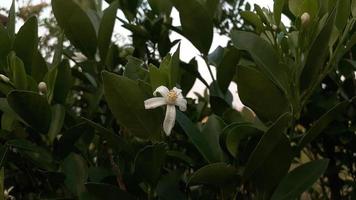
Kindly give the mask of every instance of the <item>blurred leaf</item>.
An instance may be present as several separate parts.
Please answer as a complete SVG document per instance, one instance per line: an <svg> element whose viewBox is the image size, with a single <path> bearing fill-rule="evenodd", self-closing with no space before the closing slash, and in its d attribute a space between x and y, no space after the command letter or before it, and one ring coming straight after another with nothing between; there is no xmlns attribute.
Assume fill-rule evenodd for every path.
<svg viewBox="0 0 356 200"><path fill-rule="evenodd" d="M328 166L329 160L318 160L309 162L298 167L287 174L282 180L276 189L271 199L272 200L284 200L295 199L299 197L301 193L305 191L313 185L320 177L324 173Z"/></svg>
<svg viewBox="0 0 356 200"><path fill-rule="evenodd" d="M348 101L344 101L344 102L339 103L333 107L324 114L317 120L303 137L300 141L298 145L300 149L302 149L313 140L320 134L321 134L326 127L340 114L345 111L346 108L349 102Z"/></svg>
<svg viewBox="0 0 356 200"><path fill-rule="evenodd" d="M32 65L31 76L38 82L39 82L43 81L44 77L48 71L47 63L46 63L45 59L44 59L39 51L36 51L33 56L32 63L31 67Z"/></svg>
<svg viewBox="0 0 356 200"><path fill-rule="evenodd" d="M289 7L290 11L295 15L293 16L301 16L304 12L308 12L310 15L312 20L317 16L318 8L318 1L314 0L289 0Z"/></svg>
<svg viewBox="0 0 356 200"><path fill-rule="evenodd" d="M281 16L283 9L286 0L274 0L274 10L273 8L275 22L278 27L281 21Z"/></svg>
<svg viewBox="0 0 356 200"><path fill-rule="evenodd" d="M220 88L224 94L228 91L228 88L236 72L236 68L240 58L240 55L238 50L234 48L227 48L229 49L225 49L225 52L221 62L217 67L217 81Z"/></svg>
<svg viewBox="0 0 356 200"><path fill-rule="evenodd" d="M179 111L177 111L177 121L191 141L195 146L207 162L212 163L222 161L222 157L221 152L219 144L218 146L219 141L217 137L219 136L217 135L211 135L211 137L207 137L199 131L199 130L190 120L186 115ZM213 124L209 125L213 127Z"/></svg>
<svg viewBox="0 0 356 200"><path fill-rule="evenodd" d="M27 75L25 70L24 63L16 56L15 56L13 52L9 54L9 58L12 75L13 82L15 87L18 89L26 90L27 88Z"/></svg>
<svg viewBox="0 0 356 200"><path fill-rule="evenodd" d="M70 155L66 157L62 164L62 170L66 177L65 180L65 184L68 189L74 194L78 196L83 192L85 191L85 187L84 184L87 180L88 176L88 167L85 161L80 155L73 153L70 154Z"/></svg>
<svg viewBox="0 0 356 200"><path fill-rule="evenodd" d="M56 67L57 69L53 94L53 98L55 101L64 105L66 102L67 96L72 86L72 75L70 67L68 60L64 60Z"/></svg>
<svg viewBox="0 0 356 200"><path fill-rule="evenodd" d="M179 12L183 33L185 37L192 42L193 45L204 54L208 53L212 42L213 36L213 22L208 11L205 6L201 4L198 0L192 0L188 1L182 0L170 0Z"/></svg>
<svg viewBox="0 0 356 200"><path fill-rule="evenodd" d="M28 19L20 29L16 35L16 37L13 46L17 56L23 61L27 74L30 74L32 70L32 64L33 58L37 50L38 38L38 23L37 18L33 16Z"/></svg>
<svg viewBox="0 0 356 200"><path fill-rule="evenodd" d="M97 44L97 40L96 33L94 27L87 14L72 0L52 0L52 6L53 12L56 18L58 23L65 33L67 37L76 48L80 49L83 54L90 58L94 58L96 52Z"/></svg>
<svg viewBox="0 0 356 200"><path fill-rule="evenodd" d="M244 104L252 109L262 121L276 120L281 114L285 113L288 109L288 102L282 91L277 87L269 80L259 72L255 69L248 67L239 66L237 70L237 82L239 94L241 100Z"/></svg>
<svg viewBox="0 0 356 200"><path fill-rule="evenodd" d="M241 141L250 137L258 135L262 135L263 131L259 129L259 128L252 124L246 123L240 123L232 125L231 125L223 131L226 132L226 137L225 139L226 147L230 154L236 158L238 158L239 150L239 146Z"/></svg>
<svg viewBox="0 0 356 200"><path fill-rule="evenodd" d="M256 63L263 75L267 77L275 84L281 89L285 92L287 92L288 82L288 77L286 69L279 62L278 54L269 43L257 35L253 33L240 31L234 31L231 35L232 41L235 46L239 49L248 51L248 52Z"/></svg>
<svg viewBox="0 0 356 200"><path fill-rule="evenodd" d="M40 168L50 171L52 171L56 170L56 167L53 162L52 154L46 149L42 147L32 143L29 141L23 139L20 139L16 140L11 140L7 142L7 145L9 145L17 149L20 154L21 154L31 161L37 166Z"/></svg>
<svg viewBox="0 0 356 200"><path fill-rule="evenodd" d="M168 0L148 0L150 6L154 12L160 14L158 13L163 13L169 15L171 13L172 7L172 3Z"/></svg>
<svg viewBox="0 0 356 200"><path fill-rule="evenodd" d="M179 184L182 175L183 174L177 171L173 171L168 174L163 176L160 180L157 186L156 191L159 198L159 199L166 200L184 200L186 199L186 195L180 190L181 188Z"/></svg>
<svg viewBox="0 0 356 200"><path fill-rule="evenodd" d="M12 42L14 40L15 36L15 28L16 20L15 3L17 1L13 0L12 0L11 9L10 7L8 18L8 22L7 26L8 34Z"/></svg>
<svg viewBox="0 0 356 200"><path fill-rule="evenodd" d="M304 68L300 77L301 90L303 91L309 88L313 84L315 80L317 80L324 67L324 63L325 63L329 53L328 42L331 36L332 30L334 24L335 16L335 10L329 16L325 25L322 29L317 37L312 44L307 56L306 59Z"/></svg>
<svg viewBox="0 0 356 200"><path fill-rule="evenodd" d="M134 200L135 198L128 193L122 190L120 190L117 186L109 185L111 184L95 183L86 183L85 186L89 194L97 200L99 200L103 199L104 196L106 200L116 200L120 199L129 200Z"/></svg>
<svg viewBox="0 0 356 200"><path fill-rule="evenodd" d="M214 163L205 166L199 169L195 172L193 173L188 182L189 185L197 185L201 184L212 185L219 187L220 187L237 179L237 175L238 173L237 169L232 166L225 163Z"/></svg>
<svg viewBox="0 0 356 200"><path fill-rule="evenodd" d="M353 18L354 17L356 17L356 0L352 0L351 9Z"/></svg>
<svg viewBox="0 0 356 200"><path fill-rule="evenodd" d="M134 170L135 176L139 179L145 181L145 182L150 184L153 188L155 187L161 175L161 169L164 163L165 158L166 154L165 144L161 143L153 145L150 145L145 147L138 152L135 159Z"/></svg>
<svg viewBox="0 0 356 200"><path fill-rule="evenodd" d="M257 33L261 33L264 29L264 27L263 23L257 14L253 12L249 11L242 11L240 14L243 19L248 23L254 26Z"/></svg>
<svg viewBox="0 0 356 200"><path fill-rule="evenodd" d="M51 120L51 110L49 106L45 97L33 92L14 90L8 94L7 99L10 106L21 118L33 128L41 133L46 134L49 128Z"/></svg>
<svg viewBox="0 0 356 200"><path fill-rule="evenodd" d="M284 114L271 126L263 136L254 150L250 156L245 168L244 175L245 179L250 177L255 173L257 169L261 167L268 157L269 158L274 156L271 154L274 150L285 137L284 133L288 126L291 120L291 118L290 114Z"/></svg>
<svg viewBox="0 0 356 200"><path fill-rule="evenodd" d="M337 3L336 12L335 25L341 33L342 33L348 21L348 19L350 15L350 7L351 5L350 0L339 0Z"/></svg>
<svg viewBox="0 0 356 200"><path fill-rule="evenodd" d="M119 124L126 128L132 134L139 137L149 139L158 139L161 134L161 115L159 110L144 110L144 97L143 93L138 86L136 82L125 77L116 75L112 73L107 72L103 72L104 93L109 106Z"/></svg>
<svg viewBox="0 0 356 200"><path fill-rule="evenodd" d="M130 56L127 59L128 61L126 65L125 66L124 76L129 78L133 80L142 80L146 81L149 79L149 75L147 70L143 68L143 65L145 63L141 60L137 58Z"/></svg>
<svg viewBox="0 0 356 200"><path fill-rule="evenodd" d="M119 6L124 13L127 19L131 21L135 18L137 11L138 8L142 2L142 0L119 0Z"/></svg>
<svg viewBox="0 0 356 200"><path fill-rule="evenodd" d="M10 50L11 46L11 41L7 31L4 26L3 27L1 23L0 25L0 47L1 45L0 52L0 58L3 59L4 59Z"/></svg>
<svg viewBox="0 0 356 200"><path fill-rule="evenodd" d="M102 17L99 29L98 36L98 47L101 59L101 60L105 61L106 60L107 54L111 41L111 39L115 23L117 10L118 8L118 1L113 1L115 2L111 3L109 7L103 11L103 17Z"/></svg>
<svg viewBox="0 0 356 200"><path fill-rule="evenodd" d="M4 168L3 167L6 161L7 155L9 148L8 150L8 146L4 145L0 145L0 168Z"/></svg>
<svg viewBox="0 0 356 200"><path fill-rule="evenodd" d="M61 130L64 123L65 113L65 108L64 106L60 104L56 104L51 107L52 114L51 121L48 133L48 134L49 139L52 143L56 137Z"/></svg>

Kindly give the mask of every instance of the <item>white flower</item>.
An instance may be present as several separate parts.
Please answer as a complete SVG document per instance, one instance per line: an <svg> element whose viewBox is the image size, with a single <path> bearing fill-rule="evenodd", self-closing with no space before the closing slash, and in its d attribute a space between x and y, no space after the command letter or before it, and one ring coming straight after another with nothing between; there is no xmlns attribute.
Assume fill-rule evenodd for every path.
<svg viewBox="0 0 356 200"><path fill-rule="evenodd" d="M15 200L15 197L9 194L14 188L14 186L12 186L9 188L4 190L4 199L7 200Z"/></svg>
<svg viewBox="0 0 356 200"><path fill-rule="evenodd" d="M74 54L73 58L76 62L81 63L79 62L83 62L87 60L87 57L83 54L80 52L74 52Z"/></svg>
<svg viewBox="0 0 356 200"><path fill-rule="evenodd" d="M153 96L157 96L157 93L161 93L162 97L157 97L151 98L144 101L145 109L152 109L156 108L160 106L167 105L165 117L163 125L163 129L167 136L169 136L173 127L174 127L176 116L176 110L175 106L178 106L181 111L186 111L187 107L187 103L186 98L185 100L182 94L180 93L183 91L175 87L171 90L164 86L160 86L154 91Z"/></svg>

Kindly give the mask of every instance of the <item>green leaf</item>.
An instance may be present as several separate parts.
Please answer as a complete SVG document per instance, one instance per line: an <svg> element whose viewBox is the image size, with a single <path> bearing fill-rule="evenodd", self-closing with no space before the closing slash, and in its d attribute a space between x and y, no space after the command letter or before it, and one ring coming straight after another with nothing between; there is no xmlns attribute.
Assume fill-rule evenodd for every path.
<svg viewBox="0 0 356 200"><path fill-rule="evenodd" d="M274 0L274 8L273 10L274 14L274 18L277 26L279 26L279 25L281 21L281 16L283 9L283 8L285 4L285 0Z"/></svg>
<svg viewBox="0 0 356 200"><path fill-rule="evenodd" d="M318 5L318 1L314 0L289 0L289 8L291 12L292 12L294 16L301 16L304 12L308 12L310 15L312 20L317 16L319 7Z"/></svg>
<svg viewBox="0 0 356 200"><path fill-rule="evenodd" d="M179 12L183 33L186 38L191 41L194 46L204 54L208 53L212 43L213 35L213 22L208 11L206 7L196 0L184 1L186 0L170 0Z"/></svg>
<svg viewBox="0 0 356 200"><path fill-rule="evenodd" d="M119 0L119 5L121 9L124 13L126 17L129 21L131 21L135 18L137 11L138 8L142 2L142 0Z"/></svg>
<svg viewBox="0 0 356 200"><path fill-rule="evenodd" d="M219 139L225 125L225 124L221 118L219 116L215 115L210 115L212 116L209 116L208 120L204 126L203 126L201 131L205 138L207 138L209 141L209 146L214 152L213 158L214 157L219 160L216 161L223 161L223 152L220 146Z"/></svg>
<svg viewBox="0 0 356 200"><path fill-rule="evenodd" d="M226 142L226 147L230 154L236 158L238 158L240 141L249 137L253 136L262 135L263 131L258 128L255 125L246 123L239 123L229 126L228 128L224 129L224 134L226 131L225 144Z"/></svg>
<svg viewBox="0 0 356 200"><path fill-rule="evenodd" d="M237 169L232 166L225 163L214 163L205 166L199 169L194 173L193 173L188 182L189 185L197 185L202 184L211 185L219 187L223 186L223 185L228 183L237 179L237 175L238 173Z"/></svg>
<svg viewBox="0 0 356 200"><path fill-rule="evenodd" d="M350 0L339 0L337 3L336 12L335 25L341 33L342 33L348 21L348 19L350 15L350 7L351 5Z"/></svg>
<svg viewBox="0 0 356 200"><path fill-rule="evenodd" d="M38 23L37 18L33 16L33 17L29 18L25 23L20 29L17 34L14 42L13 47L15 51L17 56L23 61L27 74L30 74L32 70L32 64L33 58L37 50L38 38Z"/></svg>
<svg viewBox="0 0 356 200"><path fill-rule="evenodd" d="M19 153L23 155L24 157L28 159L40 168L50 171L52 171L56 170L56 166L54 164L54 160L51 153L46 149L42 147L32 143L30 141L23 139L18 139L16 140L11 140L7 142L7 145L9 145L17 149Z"/></svg>
<svg viewBox="0 0 356 200"><path fill-rule="evenodd" d="M221 62L217 68L217 81L219 86L223 93L226 93L231 82L234 76L235 76L236 68L240 58L240 55L238 50L234 48L229 48L225 50L224 56Z"/></svg>
<svg viewBox="0 0 356 200"><path fill-rule="evenodd" d="M8 19L9 19L8 22L7 26L8 34L12 42L15 37L15 28L16 20L15 3L17 1L13 0L12 0L12 4L9 12Z"/></svg>
<svg viewBox="0 0 356 200"><path fill-rule="evenodd" d="M263 31L264 27L263 23L257 14L253 12L249 11L242 11L240 14L244 21L254 26L257 33L259 33Z"/></svg>
<svg viewBox="0 0 356 200"><path fill-rule="evenodd" d="M56 66L57 70L55 81L53 96L53 98L55 101L64 105L66 102L67 96L72 86L72 75L70 67L68 60L63 60L57 67Z"/></svg>
<svg viewBox="0 0 356 200"><path fill-rule="evenodd" d="M287 100L285 96L281 90L269 80L261 73L255 69L248 67L239 66L237 70L237 82L239 94L242 102L253 110L261 120L266 121L272 120L272 121L276 120L279 116L287 111L289 105Z"/></svg>
<svg viewBox="0 0 356 200"><path fill-rule="evenodd" d="M102 17L99 29L98 36L98 47L101 59L101 60L105 61L107 56L107 52L108 52L111 41L111 39L115 23L117 10L118 8L118 1L113 1L115 2L111 3L109 7L103 11L103 17Z"/></svg>
<svg viewBox="0 0 356 200"><path fill-rule="evenodd" d="M62 164L62 170L66 177L65 178L65 184L68 189L74 194L78 196L83 192L85 191L85 187L84 184L87 180L88 176L88 167L85 161L80 155L73 153L70 154L70 155L66 157Z"/></svg>
<svg viewBox="0 0 356 200"><path fill-rule="evenodd" d="M135 198L128 193L122 190L120 190L117 186L109 185L111 184L97 183L86 183L85 186L89 194L97 200L99 200L103 199L104 196L106 200L116 200L120 199L129 200L134 200Z"/></svg>
<svg viewBox="0 0 356 200"><path fill-rule="evenodd" d="M0 47L1 45L0 52L0 59L5 59L10 50L11 46L11 41L7 31L1 23L0 26Z"/></svg>
<svg viewBox="0 0 356 200"><path fill-rule="evenodd" d="M279 63L279 59L277 53L269 43L257 35L253 33L240 31L234 31L231 35L232 41L235 47L242 50L246 50L250 54L262 73L267 77L281 89L285 92L287 92L286 88L288 87L288 77L287 72L285 67Z"/></svg>
<svg viewBox="0 0 356 200"><path fill-rule="evenodd" d="M37 82L41 82L48 71L47 63L46 63L45 59L44 59L39 51L36 51L34 54L31 67L32 65L31 75Z"/></svg>
<svg viewBox="0 0 356 200"><path fill-rule="evenodd" d="M295 199L299 197L301 193L305 191L313 185L320 177L326 170L329 162L326 158L325 160L318 160L309 162L298 167L286 175L282 180L276 189L272 196L271 200L286 200Z"/></svg>
<svg viewBox="0 0 356 200"><path fill-rule="evenodd" d="M352 0L351 9L353 18L354 17L356 17L356 0Z"/></svg>
<svg viewBox="0 0 356 200"><path fill-rule="evenodd" d="M273 157L273 154L271 154L280 143L285 137L284 133L288 126L291 120L291 118L290 114L284 114L271 126L263 136L254 150L250 156L246 165L244 173L244 177L247 178L251 177L263 164L268 158Z"/></svg>
<svg viewBox="0 0 356 200"><path fill-rule="evenodd" d="M49 106L45 97L33 92L14 90L8 94L7 99L10 106L23 120L33 128L41 133L46 134L49 128L51 120L51 110Z"/></svg>
<svg viewBox="0 0 356 200"><path fill-rule="evenodd" d="M176 170L178 171L173 171L162 177L157 185L156 190L157 195L159 199L166 200L187 200L186 195L181 188L180 183L182 175L181 171Z"/></svg>
<svg viewBox="0 0 356 200"><path fill-rule="evenodd" d="M172 3L168 0L148 0L150 6L155 13L163 13L169 15L171 13L172 7Z"/></svg>
<svg viewBox="0 0 356 200"><path fill-rule="evenodd" d="M161 130L162 116L158 109L152 110L145 110L144 105L144 100L146 100L143 93L136 82L132 80L125 77L116 75L112 73L107 72L103 72L104 93L110 109L118 122L122 126L126 128L132 134L139 137L149 139L158 139L161 135Z"/></svg>
<svg viewBox="0 0 356 200"><path fill-rule="evenodd" d="M217 133L213 134L209 137L207 137L199 131L199 130L186 115L179 111L177 111L177 121L187 135L198 150L207 162L211 163L218 162L222 161L222 156L220 152L219 142ZM210 126L212 126L216 123L212 121Z"/></svg>
<svg viewBox="0 0 356 200"><path fill-rule="evenodd" d="M15 87L18 89L26 90L27 88L27 75L25 69L24 64L18 57L13 54L15 53L11 53L10 55L9 53L9 58L12 75L12 79Z"/></svg>
<svg viewBox="0 0 356 200"><path fill-rule="evenodd" d="M94 27L87 14L72 0L52 0L52 6L53 12L55 16L60 27L64 30L65 34L72 44L79 49L80 49L83 54L90 58L94 58L96 52L97 44L97 40L96 33Z"/></svg>
<svg viewBox="0 0 356 200"><path fill-rule="evenodd" d="M306 62L301 75L300 78L301 90L303 91L309 88L314 82L318 77L322 71L327 58L329 53L328 42L331 36L332 31L334 24L335 14L334 10L330 16L329 16L325 25L313 43L312 42L311 48L308 53L306 58Z"/></svg>
<svg viewBox="0 0 356 200"><path fill-rule="evenodd" d="M65 113L65 108L64 106L60 104L56 104L51 107L52 114L51 121L48 133L48 135L49 139L52 143L56 137L61 131L62 127L64 123Z"/></svg>
<svg viewBox="0 0 356 200"><path fill-rule="evenodd" d="M323 132L323 131L338 115L339 114L345 111L345 109L349 103L348 101L344 101L344 102L339 103L329 110L318 119L307 132L300 141L298 145L300 149L302 149L313 140L320 134Z"/></svg>
<svg viewBox="0 0 356 200"><path fill-rule="evenodd" d="M143 68L143 65L145 63L141 60L137 58L130 56L127 59L128 61L126 65L125 66L124 76L129 78L133 80L142 80L146 81L149 79L149 75L147 70Z"/></svg>
<svg viewBox="0 0 356 200"><path fill-rule="evenodd" d="M159 178L161 175L161 169L164 163L165 158L166 154L165 144L159 143L161 144L150 145L145 147L138 152L136 157L135 159L134 170L135 176L139 179L144 181L149 184L153 187L155 187Z"/></svg>

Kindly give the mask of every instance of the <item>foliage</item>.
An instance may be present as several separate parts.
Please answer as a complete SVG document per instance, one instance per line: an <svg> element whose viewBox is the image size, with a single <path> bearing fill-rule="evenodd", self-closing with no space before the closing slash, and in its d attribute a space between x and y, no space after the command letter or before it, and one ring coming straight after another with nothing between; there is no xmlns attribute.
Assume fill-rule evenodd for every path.
<svg viewBox="0 0 356 200"><path fill-rule="evenodd" d="M55 45L39 42L37 17L27 15L24 25L15 33L16 14L14 1L10 9L6 26L0 25L0 100L1 119L0 144L1 189L8 189L0 199L10 198L9 194L19 199L259 199L294 199L307 196L313 199L353 199L356 195L355 179L356 103L356 63L355 0L275 0L273 12L255 5L253 11L249 4L236 0L147 0L108 0L109 7L102 11L100 0L51 0L51 7L55 20L48 19L49 37L57 41ZM162 129L164 109L145 110L144 102L159 85L181 88L185 96L198 79L207 86L207 91L196 100L188 98L188 108L186 112L177 111L176 124L170 136L165 136ZM171 41L169 37L172 31L182 35L200 51L200 57L205 61L213 79L210 85L199 72L195 57L188 63L181 61L179 41ZM132 43L120 47L111 40L117 19L132 33ZM240 98L245 107L237 111L227 87L233 82L237 83ZM211 50L214 32L230 37L227 46ZM182 26L173 26L170 14L173 7L178 10ZM291 26L283 24L282 13L291 20ZM126 19L117 18L118 9L124 13ZM217 72L216 79L212 73L213 66ZM307 12L307 18L300 17Z"/></svg>

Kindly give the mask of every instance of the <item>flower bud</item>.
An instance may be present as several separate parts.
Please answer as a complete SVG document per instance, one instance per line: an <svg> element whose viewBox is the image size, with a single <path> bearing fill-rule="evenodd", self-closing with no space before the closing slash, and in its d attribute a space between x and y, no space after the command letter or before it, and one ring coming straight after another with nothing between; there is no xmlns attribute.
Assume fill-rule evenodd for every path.
<svg viewBox="0 0 356 200"><path fill-rule="evenodd" d="M47 93L47 84L44 82L40 82L38 85L38 89L40 94L42 95Z"/></svg>
<svg viewBox="0 0 356 200"><path fill-rule="evenodd" d="M272 29L273 31L277 31L278 29L279 28L275 25L272 25Z"/></svg>
<svg viewBox="0 0 356 200"><path fill-rule="evenodd" d="M301 18L301 23L303 27L304 25L304 27L308 25L310 21L310 14L306 12L302 14L300 20Z"/></svg>
<svg viewBox="0 0 356 200"><path fill-rule="evenodd" d="M0 79L4 82L6 83L10 82L10 79L6 76L2 74L0 74Z"/></svg>

